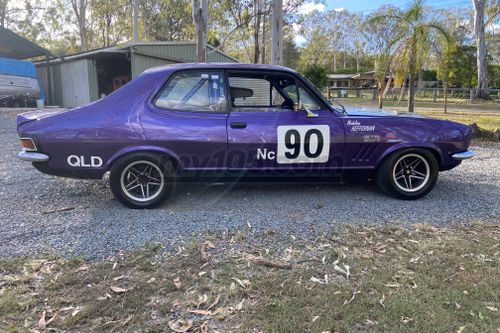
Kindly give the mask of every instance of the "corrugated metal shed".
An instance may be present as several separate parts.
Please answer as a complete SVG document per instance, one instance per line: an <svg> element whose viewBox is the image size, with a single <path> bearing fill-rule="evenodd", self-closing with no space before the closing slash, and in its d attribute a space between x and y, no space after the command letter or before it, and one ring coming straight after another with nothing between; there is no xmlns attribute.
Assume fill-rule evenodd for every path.
<svg viewBox="0 0 500 333"><path fill-rule="evenodd" d="M131 55L132 77L134 78L145 70L152 67L174 63L189 62L196 62L196 44L192 42L160 42L158 43L138 43L128 46ZM207 49L207 57L209 62L237 62L237 60L221 52L215 51L209 46Z"/></svg>
<svg viewBox="0 0 500 333"><path fill-rule="evenodd" d="M38 74L46 87L47 66L50 66L52 94L49 99L53 105L61 105L65 107L71 107L97 100L101 94L107 94L115 89L115 83L110 83L117 78L129 77L131 80L148 68L175 63L196 62L196 44L192 42L139 42L87 51L54 59L49 62L40 62L36 63ZM238 62L237 60L207 45L208 62ZM83 67L65 65L80 62L86 59L86 73L81 72ZM72 89L78 85L78 93ZM73 99L69 96L78 96Z"/></svg>

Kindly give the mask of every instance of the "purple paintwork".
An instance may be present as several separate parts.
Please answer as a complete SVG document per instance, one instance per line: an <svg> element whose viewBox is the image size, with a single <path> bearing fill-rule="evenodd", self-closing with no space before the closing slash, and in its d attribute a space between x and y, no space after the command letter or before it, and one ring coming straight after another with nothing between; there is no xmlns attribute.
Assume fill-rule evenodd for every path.
<svg viewBox="0 0 500 333"><path fill-rule="evenodd" d="M55 175L83 178L101 178L117 158L133 151L156 151L166 155L175 162L179 174L202 171L207 172L226 173L232 171L292 171L307 170L313 173L320 171L327 173L360 170L370 175L384 157L398 149L410 147L422 147L430 149L438 158L440 171L450 169L458 165L460 161L452 158L451 154L466 151L471 140L472 130L467 126L451 122L412 115L349 109L346 114L325 103L324 109L317 112L320 116L310 119L305 112L252 112L218 113L174 111L159 109L151 102L173 72L189 69L207 69L249 71L279 71L295 76L314 93L314 89L295 71L280 66L234 64L180 64L150 69L116 92L92 104L68 110L54 110L34 111L19 115L17 120L19 136L34 138L40 152L50 156L48 162L33 162L40 171ZM331 134L329 159L326 163L278 164L275 159L260 160L256 159L257 149L277 150L277 125L309 125L329 125ZM68 164L69 155L83 156L87 164L92 156L99 156L103 162L101 167L73 167ZM228 125L233 122L244 122L248 127L236 129Z"/></svg>

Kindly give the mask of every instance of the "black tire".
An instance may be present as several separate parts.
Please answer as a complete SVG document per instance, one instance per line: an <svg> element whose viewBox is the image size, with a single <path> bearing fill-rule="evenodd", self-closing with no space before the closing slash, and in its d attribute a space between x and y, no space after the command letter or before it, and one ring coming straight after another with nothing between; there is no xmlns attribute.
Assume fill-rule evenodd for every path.
<svg viewBox="0 0 500 333"><path fill-rule="evenodd" d="M175 188L176 178L175 168L169 159L159 154L144 152L137 152L122 157L115 162L110 171L110 184L111 190L117 200L129 208L140 209L157 207L164 203L172 194Z"/></svg>
<svg viewBox="0 0 500 333"><path fill-rule="evenodd" d="M423 197L431 191L437 181L439 169L439 165L433 153L426 149L416 148L410 148L397 151L386 157L377 169L375 179L378 186L381 190L389 195L399 199L410 200L414 200ZM411 164L416 165L415 169Z"/></svg>

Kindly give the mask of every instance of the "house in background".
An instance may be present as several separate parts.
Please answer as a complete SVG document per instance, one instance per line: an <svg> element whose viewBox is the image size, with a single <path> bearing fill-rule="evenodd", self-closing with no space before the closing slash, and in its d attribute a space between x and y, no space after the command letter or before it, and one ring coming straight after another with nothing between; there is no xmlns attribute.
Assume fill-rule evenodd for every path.
<svg viewBox="0 0 500 333"><path fill-rule="evenodd" d="M196 42L137 42L118 46L97 49L52 59L48 62L39 62L35 63L43 88L47 88L46 83L50 82L51 94L48 98L52 105L59 105L65 107L74 107L94 101L114 91L147 69L152 67L169 64L192 62L196 62ZM238 62L237 60L207 45L208 62Z"/></svg>
<svg viewBox="0 0 500 333"><path fill-rule="evenodd" d="M350 73L344 74L327 74L328 84L328 88L371 88L376 87L375 73L376 72L372 71L367 72L354 74Z"/></svg>

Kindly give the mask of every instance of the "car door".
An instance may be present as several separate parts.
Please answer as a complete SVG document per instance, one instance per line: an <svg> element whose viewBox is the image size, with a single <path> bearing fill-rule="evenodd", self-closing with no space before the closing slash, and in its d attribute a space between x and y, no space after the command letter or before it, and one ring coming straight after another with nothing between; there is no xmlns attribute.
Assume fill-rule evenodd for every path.
<svg viewBox="0 0 500 333"><path fill-rule="evenodd" d="M180 71L172 74L162 90L153 102L153 112L145 113L142 124L148 127L144 132L149 133L149 139L154 142L154 146L161 146L177 155L184 171L218 171L223 172L227 171L227 138L226 127L228 115L225 90L224 75L222 71L200 69L198 70Z"/></svg>
<svg viewBox="0 0 500 333"><path fill-rule="evenodd" d="M227 77L230 105L230 113L227 124L228 140L228 167L230 171L274 170L281 171L300 170L323 171L341 168L344 145L344 132L343 125L337 115L327 107L302 83L295 77L285 73L275 72L268 73L228 72ZM299 103L303 106L298 110Z"/></svg>

